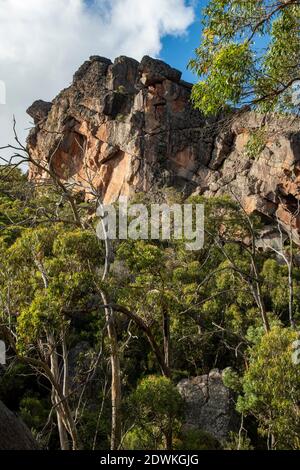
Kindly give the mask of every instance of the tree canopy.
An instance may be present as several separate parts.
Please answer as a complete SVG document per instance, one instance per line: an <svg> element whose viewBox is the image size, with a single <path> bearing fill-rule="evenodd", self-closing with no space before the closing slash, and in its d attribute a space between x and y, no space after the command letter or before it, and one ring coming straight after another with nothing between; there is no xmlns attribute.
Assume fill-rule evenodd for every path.
<svg viewBox="0 0 300 470"><path fill-rule="evenodd" d="M300 0L211 0L204 10L203 31L200 45L196 50L196 57L190 61L190 68L199 75L200 81L194 86L192 96L195 106L206 114L214 114L229 106L233 107L251 105L262 111L294 111L299 110L299 99L297 93L300 82Z"/></svg>

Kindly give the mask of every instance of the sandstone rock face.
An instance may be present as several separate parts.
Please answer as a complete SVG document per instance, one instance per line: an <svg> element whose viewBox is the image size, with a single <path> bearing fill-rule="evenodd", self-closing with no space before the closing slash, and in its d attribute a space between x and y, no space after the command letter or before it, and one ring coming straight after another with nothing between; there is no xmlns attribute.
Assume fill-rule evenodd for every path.
<svg viewBox="0 0 300 470"><path fill-rule="evenodd" d="M49 104L38 100L27 112L34 118L35 126L28 137L28 147L32 157L53 170L61 179L76 183L83 188L93 188L87 192L87 198L99 193L105 203L115 201L121 195L130 196L136 192L149 191L158 186L173 186L184 190L186 194L197 193L209 196L228 194L239 200L248 213L257 212L263 215L269 223L279 219L283 226L293 230L295 238L299 240L300 220L298 208L300 181L300 121L294 118L258 115L252 112L236 113L221 119L205 119L198 111L194 110L190 101L191 85L181 81L181 73L162 62L146 56L141 62L125 57L119 57L113 63L108 59L94 55L75 73L72 85L63 91ZM264 144L253 157L246 154L247 144L255 133L264 130ZM46 177L46 172L31 165L30 179L40 180Z"/></svg>
<svg viewBox="0 0 300 470"><path fill-rule="evenodd" d="M31 434L29 430L22 421L18 418L0 401L0 450L38 450L38 446L36 442Z"/></svg>
<svg viewBox="0 0 300 470"><path fill-rule="evenodd" d="M26 112L33 118L34 122L36 125L40 122L46 118L50 111L52 106L52 103L46 102L42 100L37 100L28 108Z"/></svg>
<svg viewBox="0 0 300 470"><path fill-rule="evenodd" d="M228 439L230 431L238 432L239 426L239 420L235 408L235 404L232 392L223 384L222 375L218 370L212 370L208 375L204 375L189 379L185 379L179 382L177 386L179 391L185 402L185 427L192 429L200 429L208 433L221 442Z"/></svg>
<svg viewBox="0 0 300 470"><path fill-rule="evenodd" d="M208 163L213 141L205 133L205 121L199 112L193 110L189 102L191 86L180 81L181 73L162 62L146 57L139 63L133 59L120 56L113 64L107 59L100 57L92 57L76 72L72 85L57 96L50 107L38 100L28 111L35 121L36 127L31 131L28 141L29 150L34 159L48 162L59 177L65 180L75 179L85 186L92 185L103 198L104 202L114 201L121 195L130 195L137 191L148 191L154 186L160 184L190 184L199 162ZM29 178L38 179L45 177L42 171L37 171L32 165ZM43 120L39 118L48 110Z"/></svg>
<svg viewBox="0 0 300 470"><path fill-rule="evenodd" d="M207 177L208 184L204 194L210 196L228 194L240 202L248 214L256 212L263 216L268 224L272 221L279 221L286 230L293 233L295 240L299 242L300 216L299 218L300 174L300 120L294 117L282 118L273 115L265 116L256 114L251 111L232 118L228 127L227 142L223 145L215 146L217 153L222 155L222 164L214 167L215 171ZM254 156L247 155L247 144L250 138L263 130L264 136L264 143ZM214 184L210 184L211 178L218 179ZM232 137L232 144L229 149L228 141ZM218 144L220 137L217 136L216 143Z"/></svg>

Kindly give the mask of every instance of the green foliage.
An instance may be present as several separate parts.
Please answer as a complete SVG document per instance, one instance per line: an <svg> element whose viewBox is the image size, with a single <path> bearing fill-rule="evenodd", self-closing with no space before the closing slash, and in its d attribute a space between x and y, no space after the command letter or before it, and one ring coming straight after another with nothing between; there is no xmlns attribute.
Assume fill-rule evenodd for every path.
<svg viewBox="0 0 300 470"><path fill-rule="evenodd" d="M253 158L257 158L264 149L266 144L266 133L264 128L263 128L251 133L251 134L247 143L245 147L245 155L248 157Z"/></svg>
<svg viewBox="0 0 300 470"><path fill-rule="evenodd" d="M132 450L141 449L163 449L165 446L165 438L171 428L174 431L179 428L183 407L182 399L177 389L167 377L148 376L141 381L129 399L129 405L134 421L134 429L127 433L124 443L124 447Z"/></svg>
<svg viewBox="0 0 300 470"><path fill-rule="evenodd" d="M263 335L258 343L250 349L250 363L242 379L243 395L239 396L237 407L239 411L245 414L250 413L256 417L259 423L259 432L265 436L272 435L275 449L299 449L300 444L299 440L300 422L298 409L300 398L300 384L299 365L294 364L292 360L293 349L292 344L297 338L297 333L289 329L277 326L272 329L270 333Z"/></svg>
<svg viewBox="0 0 300 470"><path fill-rule="evenodd" d="M300 72L298 57L300 49L300 34L299 30L300 10L299 2L280 2L265 0L210 0L203 13L203 31L200 45L196 50L196 58L190 61L190 66L202 80L194 86L192 96L195 106L206 114L214 114L229 106L236 106L251 103L259 107L261 111L280 110L291 110L296 109L292 101L293 85L299 82ZM257 45L263 36L268 47Z"/></svg>
<svg viewBox="0 0 300 470"><path fill-rule="evenodd" d="M175 448L181 451L188 450L220 450L221 447L219 442L215 438L209 434L201 430L197 429L190 429L180 433L180 437L176 440L175 444Z"/></svg>
<svg viewBox="0 0 300 470"><path fill-rule="evenodd" d="M137 426L126 434L124 439L123 444L124 449L129 450L152 450L163 449L162 440L159 431L154 428L150 422L149 427L151 429L145 429Z"/></svg>
<svg viewBox="0 0 300 470"><path fill-rule="evenodd" d="M243 434L239 435L235 433L231 432L228 441L226 442L224 446L224 450L254 450L254 447L252 446L250 438Z"/></svg>
<svg viewBox="0 0 300 470"><path fill-rule="evenodd" d="M103 247L95 236L95 233L88 230L82 231L84 230L76 229L68 232L64 230L60 233L58 235L53 245L53 255L56 257L71 258L76 260L81 263L85 263L89 262L91 265L98 266L104 255Z"/></svg>
<svg viewBox="0 0 300 470"><path fill-rule="evenodd" d="M14 242L21 232L22 227L30 225L30 220L33 215L32 208L27 204L32 194L32 188L28 182L26 177L19 169L8 166L0 166L0 227L2 240L8 245Z"/></svg>
<svg viewBox="0 0 300 470"><path fill-rule="evenodd" d="M223 372L223 382L225 386L235 391L240 391L242 387L240 377L237 372L232 369L233 368L227 367Z"/></svg>
<svg viewBox="0 0 300 470"><path fill-rule="evenodd" d="M214 57L209 66L205 56L201 54L200 48L197 50L199 62L203 60L201 66L197 67L196 62L192 62L193 68L197 68L198 75L206 75L209 67L209 74L206 79L194 85L192 93L192 99L196 107L208 114L213 114L220 110L220 102L225 106L228 102L235 104L239 102L242 92L242 84L246 81L249 71L253 65L253 61L249 47L249 44L247 42L240 44L227 44L215 52Z"/></svg>
<svg viewBox="0 0 300 470"><path fill-rule="evenodd" d="M106 413L100 421L99 416L100 410L95 407L85 410L81 419L80 424L80 435L82 444L84 449L89 450L104 450L109 448L109 420Z"/></svg>
<svg viewBox="0 0 300 470"><path fill-rule="evenodd" d="M28 395L29 393L33 394L38 394L39 390L38 385L34 380L33 382L30 373L31 371L29 367L21 363L16 362L9 367L1 377L0 384L0 399L7 404L10 409L17 411L20 403L24 396Z"/></svg>
<svg viewBox="0 0 300 470"><path fill-rule="evenodd" d="M12 332L19 356L10 348L9 367L4 370L0 383L0 398L13 410L20 413L45 448L57 449L59 445L54 411L50 417L51 397L47 380L22 363L25 359L42 360L49 364L49 336L55 344L59 365L62 357L62 337L69 352L72 390L69 403L76 408L78 396L94 358L99 357L98 365L87 387L83 408L77 417L78 432L84 449L108 449L111 425L109 389L111 384L109 367L110 341L105 335L106 323L99 288L106 291L112 303L119 303L139 317L150 331L161 354L165 353L165 320L168 319L170 351L170 379L160 376L159 362L151 347L149 339L136 323L125 315L115 312L115 324L120 351L124 428L128 432L124 435L123 447L129 449L165 449L167 440L173 437L173 447L180 450L217 449L220 445L202 430L185 431L182 400L175 385L178 380L205 373L215 367L223 370L224 383L239 394L238 410L245 415L244 426L248 432L248 419L251 424L251 443L246 431L230 437L225 449L252 449L260 446L256 433L257 426L261 436L273 435L273 448L299 449L299 368L291 362L292 344L297 334L289 328L289 296L287 267L279 263L273 252L255 252L257 279L272 331L265 335L259 308L253 294L253 266L249 220L238 205L227 197L208 199L194 195L187 201L205 204L205 244L202 250L191 252L185 251L184 240L126 241L114 243L115 257L106 283L102 281L104 258L103 246L95 236L92 224L85 229L61 221L51 222L59 200L55 191L37 193L29 189L22 174L17 171L11 178L0 182L0 264L0 329ZM293 310L296 323L300 320L300 267L293 266ZM264 130L249 145L256 155L263 148ZM164 197L170 202L184 202L184 196L168 189ZM260 219L256 215L250 219L254 232L263 227ZM68 206L60 208L60 218L68 217ZM136 195L141 202L151 203L150 196ZM220 15L226 2L217 2ZM87 209L79 200L78 207L81 212ZM296 255L299 248L292 247Z"/></svg>
<svg viewBox="0 0 300 470"><path fill-rule="evenodd" d="M47 421L50 409L49 404L46 399L41 399L34 397L25 396L20 403L20 414L23 420L30 429L36 432L42 429Z"/></svg>

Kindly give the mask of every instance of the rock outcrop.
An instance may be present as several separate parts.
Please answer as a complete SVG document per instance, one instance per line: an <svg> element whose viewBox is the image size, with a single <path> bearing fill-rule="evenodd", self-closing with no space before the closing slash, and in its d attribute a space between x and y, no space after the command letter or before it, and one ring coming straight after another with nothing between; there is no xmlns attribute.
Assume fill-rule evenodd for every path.
<svg viewBox="0 0 300 470"><path fill-rule="evenodd" d="M162 62L146 56L141 62L125 57L119 57L113 62L103 57L93 56L75 73L72 85L63 91L49 104L38 100L27 111L36 123L28 138L28 147L32 157L45 165L49 165L59 178L77 183L84 188L93 188L86 197L100 193L105 203L114 201L121 195L131 195L135 192L148 191L158 186L174 186L190 194L195 192L209 196L232 194L239 199L248 213L257 212L266 218L267 223L278 219L287 228L292 227L295 238L299 240L300 229L299 202L300 176L300 121L294 118L259 115L249 111L207 120L192 105L190 99L191 85L181 80L181 73ZM30 179L39 180L47 176L43 170L31 165ZM252 140L254 145L250 157L247 149ZM259 146L254 140L259 133Z"/></svg>
<svg viewBox="0 0 300 470"><path fill-rule="evenodd" d="M237 432L239 428L239 419L235 409L235 403L232 391L225 387L222 380L222 373L217 370L212 370L208 375L204 375L182 380L177 385L179 391L185 402L185 429L199 429L208 433L221 442L226 441L229 437L230 432Z"/></svg>
<svg viewBox="0 0 300 470"><path fill-rule="evenodd" d="M38 446L26 425L15 415L0 401L0 450L38 450Z"/></svg>

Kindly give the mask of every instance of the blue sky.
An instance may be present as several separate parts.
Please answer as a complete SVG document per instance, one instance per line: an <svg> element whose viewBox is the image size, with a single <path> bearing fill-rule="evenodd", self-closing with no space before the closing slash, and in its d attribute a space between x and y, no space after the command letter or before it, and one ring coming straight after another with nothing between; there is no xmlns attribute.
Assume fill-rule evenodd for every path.
<svg viewBox="0 0 300 470"><path fill-rule="evenodd" d="M5 105L0 105L0 145L12 139L12 115L16 116L20 135L24 141L32 122L26 114L26 110L36 99L52 100L60 91L71 83L73 75L80 65L92 55L103 55L113 60L120 55L126 55L140 60L145 54L161 58L175 67L183 71L183 79L195 82L195 77L185 68L199 42L200 36L200 10L208 0L25 0L0 0L0 82L6 86L6 96Z"/></svg>
<svg viewBox="0 0 300 470"><path fill-rule="evenodd" d="M193 2L196 16L194 23L188 28L186 35L177 37L173 36L167 36L162 39L163 47L160 54L160 58L176 68L182 71L183 75L182 78L187 81L194 83L197 78L190 70L187 70L187 65L189 61L194 55L194 51L200 43L201 32L202 28L201 21L201 13L202 9L208 2L208 0L198 0Z"/></svg>
<svg viewBox="0 0 300 470"><path fill-rule="evenodd" d="M20 135L24 141L32 123L25 111L36 99L52 100L60 91L71 83L73 75L80 65L92 55L103 55L113 60L120 55L126 55L140 60L145 54L160 58L183 72L183 79L194 83L198 79L186 67L200 42L201 32L201 12L210 0L25 0L0 0L0 82L6 86L6 96L5 105L0 103L0 145L12 140L12 116L16 116Z"/></svg>
<svg viewBox="0 0 300 470"><path fill-rule="evenodd" d="M191 26L187 30L186 34L183 36L173 36L169 35L162 38L163 47L160 54L160 58L176 68L182 71L183 75L182 78L187 81L193 83L197 82L197 76L187 69L187 65L189 61L194 55L195 49L199 46L201 37L202 27L202 14L203 9L209 2L209 0L196 0L192 2L186 1L186 4L192 4L195 12L195 20ZM261 51L261 48L266 48L268 45L268 38L267 36L263 38L256 38L257 49Z"/></svg>

